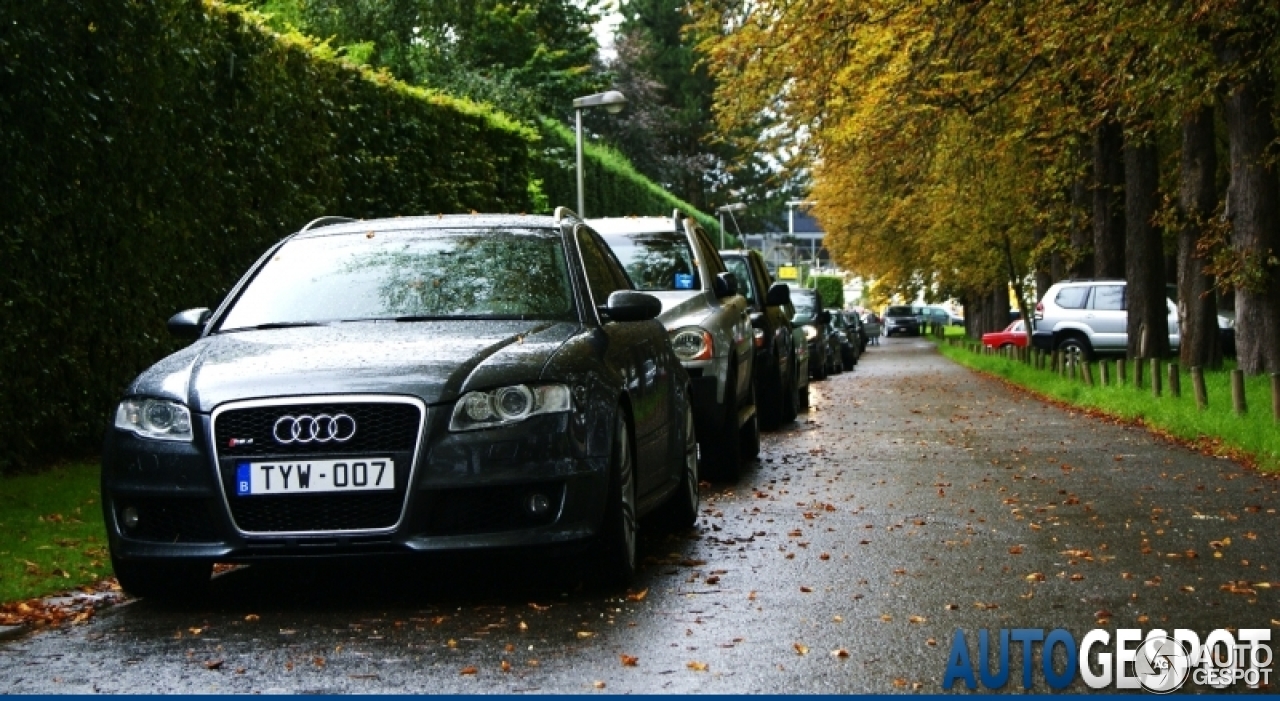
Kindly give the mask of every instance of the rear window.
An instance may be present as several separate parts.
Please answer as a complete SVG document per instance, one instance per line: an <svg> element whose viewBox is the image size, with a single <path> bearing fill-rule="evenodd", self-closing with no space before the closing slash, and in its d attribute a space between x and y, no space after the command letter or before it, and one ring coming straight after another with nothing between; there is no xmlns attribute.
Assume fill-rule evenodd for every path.
<svg viewBox="0 0 1280 701"><path fill-rule="evenodd" d="M1054 300L1059 307L1069 309L1084 309L1088 297L1089 287L1085 286L1078 287L1065 287L1060 290Z"/></svg>
<svg viewBox="0 0 1280 701"><path fill-rule="evenodd" d="M655 232L612 235L604 237L638 290L645 291L682 291L702 289L702 282L699 278L695 256L685 235L672 232Z"/></svg>

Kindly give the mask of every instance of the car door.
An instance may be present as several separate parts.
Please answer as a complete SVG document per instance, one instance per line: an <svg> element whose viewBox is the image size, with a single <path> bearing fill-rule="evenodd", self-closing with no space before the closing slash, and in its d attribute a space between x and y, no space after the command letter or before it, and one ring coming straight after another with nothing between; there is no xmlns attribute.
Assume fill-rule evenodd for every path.
<svg viewBox="0 0 1280 701"><path fill-rule="evenodd" d="M638 498L662 486L667 455L672 437L669 433L674 398L668 368L673 360L665 332L659 322L622 322L604 321L601 327L608 339L607 356L622 372L631 404L637 461L636 467L637 493ZM604 305L612 291L634 288L623 268L606 244L589 228L580 225L574 232L595 306Z"/></svg>
<svg viewBox="0 0 1280 701"><path fill-rule="evenodd" d="M1086 305L1084 317L1086 323L1093 331L1092 343L1095 350L1111 350L1124 349L1127 344L1127 335L1126 286L1121 284L1101 284L1093 286L1090 297Z"/></svg>
<svg viewBox="0 0 1280 701"><path fill-rule="evenodd" d="M777 350L774 357L786 387L789 378L788 374L792 361L792 352L795 342L792 332L789 315L782 306L765 306L765 297L772 281L762 259L758 253L752 252L747 258L751 267L752 275L759 283L762 310L768 320L766 324L767 333L771 333L772 337L765 340Z"/></svg>

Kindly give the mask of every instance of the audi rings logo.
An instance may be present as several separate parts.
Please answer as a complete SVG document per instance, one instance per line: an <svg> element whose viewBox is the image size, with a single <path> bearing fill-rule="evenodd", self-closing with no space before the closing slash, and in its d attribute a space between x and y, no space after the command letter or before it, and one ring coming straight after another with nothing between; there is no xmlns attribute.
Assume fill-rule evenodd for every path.
<svg viewBox="0 0 1280 701"><path fill-rule="evenodd" d="M350 440L356 434L356 421L346 413L339 413L334 415L322 414L314 416L308 415L295 416L289 415L282 416L274 423L273 436L278 443L283 445L294 444L325 443L333 442L342 443Z"/></svg>

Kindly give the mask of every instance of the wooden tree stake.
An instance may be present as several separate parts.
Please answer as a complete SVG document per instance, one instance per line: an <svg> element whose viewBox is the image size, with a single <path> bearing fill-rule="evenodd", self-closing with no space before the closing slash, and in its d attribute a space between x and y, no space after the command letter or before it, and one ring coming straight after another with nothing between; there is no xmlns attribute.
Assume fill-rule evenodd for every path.
<svg viewBox="0 0 1280 701"><path fill-rule="evenodd" d="M1202 369L1197 366L1190 368L1190 371L1197 408L1204 411L1208 406L1207 393L1204 381Z"/></svg>
<svg viewBox="0 0 1280 701"><path fill-rule="evenodd" d="M1239 368L1231 371L1231 381L1233 408L1237 415L1243 415L1247 413L1247 403L1245 392L1244 373Z"/></svg>

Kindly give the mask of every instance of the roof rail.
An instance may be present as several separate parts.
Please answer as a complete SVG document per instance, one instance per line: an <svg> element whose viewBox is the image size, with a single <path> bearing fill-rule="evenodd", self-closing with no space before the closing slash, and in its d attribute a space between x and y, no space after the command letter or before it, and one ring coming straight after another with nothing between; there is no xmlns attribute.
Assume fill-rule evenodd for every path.
<svg viewBox="0 0 1280 701"><path fill-rule="evenodd" d="M578 221L582 221L582 219L579 215L569 208L565 206L559 206L555 208L553 215L557 224L560 224L564 219L571 218Z"/></svg>
<svg viewBox="0 0 1280 701"><path fill-rule="evenodd" d="M674 228L676 233L684 233L683 227L681 225L682 220L686 218L683 212L678 208L674 208L672 217Z"/></svg>
<svg viewBox="0 0 1280 701"><path fill-rule="evenodd" d="M352 218L339 216L322 216L311 221L302 228L298 233L303 233L313 228L343 223L354 222L358 220Z"/></svg>

